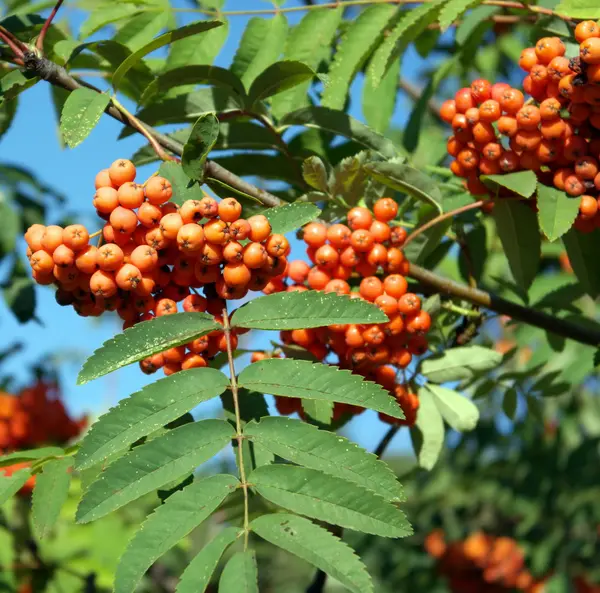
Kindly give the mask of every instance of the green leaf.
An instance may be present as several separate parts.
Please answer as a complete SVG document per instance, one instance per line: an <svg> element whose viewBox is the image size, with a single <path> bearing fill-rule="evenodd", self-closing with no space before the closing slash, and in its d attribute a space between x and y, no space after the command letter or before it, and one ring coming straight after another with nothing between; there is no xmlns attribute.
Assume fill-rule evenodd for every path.
<svg viewBox="0 0 600 593"><path fill-rule="evenodd" d="M86 469L102 461L107 457L127 447L142 437L155 431L178 418L199 404L223 393L229 384L228 378L220 371L210 368L200 368L183 371L157 381L121 401L98 419L85 436L76 455L76 469Z"/></svg>
<svg viewBox="0 0 600 593"><path fill-rule="evenodd" d="M78 375L77 384L81 385L94 379L112 372L122 367L173 347L181 345L207 334L221 326L215 322L213 316L203 313L177 313L142 322L108 340L87 359Z"/></svg>
<svg viewBox="0 0 600 593"><path fill-rule="evenodd" d="M430 471L434 466L439 456L443 446L445 437L445 433L443 419L432 393L427 389L423 387L418 390L418 395L420 404L417 416L415 427L419 432L420 436L420 444L419 449L415 451L420 466Z"/></svg>
<svg viewBox="0 0 600 593"><path fill-rule="evenodd" d="M495 202L493 213L496 224L497 230L515 282L524 290L528 290L537 274L539 266L541 250L541 240L536 215L532 210L525 205L512 200L504 200L500 199Z"/></svg>
<svg viewBox="0 0 600 593"><path fill-rule="evenodd" d="M440 213L443 211L442 202L442 195L435 181L417 169L403 163L377 162L364 164L364 169L368 175L387 186L400 192L430 204L436 208Z"/></svg>
<svg viewBox="0 0 600 593"><path fill-rule="evenodd" d="M391 65L381 82L375 86L372 82L370 78L366 77L364 81L362 101L362 108L367 124L373 128L376 132L383 134L387 132L389 127L390 121L393 115L398 98L398 82L401 65L399 60Z"/></svg>
<svg viewBox="0 0 600 593"><path fill-rule="evenodd" d="M317 291L307 291L303 292L284 292L256 298L236 310L232 318L232 326L254 329L289 330L293 329L322 327L335 324L362 323L384 323L388 321L387 317L378 307L360 299L351 299L347 296Z"/></svg>
<svg viewBox="0 0 600 593"><path fill-rule="evenodd" d="M537 179L536 174L532 171L520 171L514 173L491 175L483 175L479 178L484 182L489 182L486 184L493 188L498 187L503 187L525 198L529 198L535 193L537 185Z"/></svg>
<svg viewBox="0 0 600 593"><path fill-rule="evenodd" d="M234 74L242 78L245 87L249 88L257 76L278 59L283 50L288 30L288 25L284 14L278 13L271 19L266 19L255 17L250 19L243 34L238 48L233 59L231 70Z"/></svg>
<svg viewBox="0 0 600 593"><path fill-rule="evenodd" d="M452 220L448 219L437 224L422 232L403 248L403 252L408 260L416 264L423 264L432 253L440 244L452 224ZM431 210L424 216L419 219L419 227L436 217L437 211Z"/></svg>
<svg viewBox="0 0 600 593"><path fill-rule="evenodd" d="M105 469L86 491L78 507L76 518L79 523L87 523L106 515L132 501L184 476L220 451L233 437L234 432L230 424L223 420L209 419L183 425L141 445L119 458Z"/></svg>
<svg viewBox="0 0 600 593"><path fill-rule="evenodd" d="M12 252L15 248L17 238L21 231L21 222L19 213L14 204L6 201L6 195L0 193L0 220L2 220L2 232L0 235L0 255L4 255Z"/></svg>
<svg viewBox="0 0 600 593"><path fill-rule="evenodd" d="M219 593L259 593L258 584L258 574L255 553L253 550L247 550L242 552L238 552L229 559L221 575L219 583Z"/></svg>
<svg viewBox="0 0 600 593"><path fill-rule="evenodd" d="M159 99L166 93L178 87L187 85L208 84L219 86L234 92L243 97L245 96L245 89L240 79L228 70L220 67L208 65L196 65L194 66L184 66L172 69L160 75L156 78L145 88L139 103L142 105L146 105Z"/></svg>
<svg viewBox="0 0 600 593"><path fill-rule="evenodd" d="M363 168L363 166L369 156L369 151L361 151L361 152L343 159L336 165L332 174L333 179L330 183L330 194L337 197L341 196L348 205L355 205L365 197L366 187L369 180Z"/></svg>
<svg viewBox="0 0 600 593"><path fill-rule="evenodd" d="M224 529L200 550L187 567L183 573L176 589L176 593L204 593L219 562L226 549L241 535L239 528L233 527L228 527Z"/></svg>
<svg viewBox="0 0 600 593"><path fill-rule="evenodd" d="M570 196L564 192L554 188L538 184L537 198L538 218L541 230L547 236L548 240L552 242L564 235L572 226L578 214L581 198Z"/></svg>
<svg viewBox="0 0 600 593"><path fill-rule="evenodd" d="M50 531L58 519L61 509L67 499L71 476L70 471L73 461L71 457L49 461L44 465L41 474L37 475L32 500L32 519L34 531L38 538L44 538Z"/></svg>
<svg viewBox="0 0 600 593"><path fill-rule="evenodd" d="M371 149L386 158L397 156L397 150L391 141L359 121L340 111L329 109L324 107L312 106L297 110L282 117L280 124L281 128L297 125L333 133L350 139L367 149Z"/></svg>
<svg viewBox="0 0 600 593"><path fill-rule="evenodd" d="M139 49L126 59L121 64L114 73L112 77L112 82L113 88L118 89L120 82L131 68L141 59L153 51L176 41L223 25L223 22L215 20L213 21L200 21L186 25L177 29L164 33Z"/></svg>
<svg viewBox="0 0 600 593"><path fill-rule="evenodd" d="M10 101L18 96L23 91L33 86L40 79L26 76L19 70L16 69L0 77L0 99L6 101Z"/></svg>
<svg viewBox="0 0 600 593"><path fill-rule="evenodd" d="M502 407L505 414L510 420L514 420L516 414L518 402L518 394L516 389L511 387L505 393L503 397Z"/></svg>
<svg viewBox="0 0 600 593"><path fill-rule="evenodd" d="M37 460L56 457L64 454L64 450L59 447L43 447L37 449L25 450L9 453L0 457L0 468L28 461Z"/></svg>
<svg viewBox="0 0 600 593"><path fill-rule="evenodd" d="M35 286L31 278L23 276L20 269L15 265L7 286L2 290L5 303L15 316L20 323L25 323L31 320L35 316L36 300Z"/></svg>
<svg viewBox="0 0 600 593"><path fill-rule="evenodd" d="M555 8L555 13L575 19L600 19L600 7L592 0L563 0Z"/></svg>
<svg viewBox="0 0 600 593"><path fill-rule="evenodd" d="M379 411L397 418L404 418L402 410L388 392L376 383L365 381L360 377L338 367L319 363L315 365L309 361L286 359L268 359L251 364L242 371L238 378L240 385L248 389L279 396L331 401L350 404Z"/></svg>
<svg viewBox="0 0 600 593"><path fill-rule="evenodd" d="M454 430L461 431L469 431L475 428L479 419L479 409L471 400L454 390L432 384L425 384L421 390L428 390L431 394L439 411L444 419Z"/></svg>
<svg viewBox="0 0 600 593"><path fill-rule="evenodd" d="M282 507L302 515L366 533L388 537L403 537L411 534L412 530L404 514L392 504L371 491L351 482L310 469L284 464L275 464L258 468L249 476L248 481L253 484L254 489L268 500Z"/></svg>
<svg viewBox="0 0 600 593"><path fill-rule="evenodd" d="M439 24L443 32L450 27L465 11L481 2L481 0L451 0L442 7L439 16Z"/></svg>
<svg viewBox="0 0 600 593"><path fill-rule="evenodd" d="M114 589L115 593L132 593L150 566L159 558L211 515L229 494L237 488L240 482L233 476L221 474L197 480L188 486L172 495L150 515L128 545L116 569Z"/></svg>
<svg viewBox="0 0 600 593"><path fill-rule="evenodd" d="M250 529L264 539L310 563L341 583L348 589L356 593L372 593L373 587L370 577L364 565L352 549L337 537L325 529L302 517L285 513L277 513L259 517L251 522Z"/></svg>
<svg viewBox="0 0 600 593"><path fill-rule="evenodd" d="M221 50L227 39L229 30L229 23L223 18L223 26L212 29L203 33L200 39L193 36L182 39L170 46L165 67L165 72L179 67L188 66L212 64L215 59Z"/></svg>
<svg viewBox="0 0 600 593"><path fill-rule="evenodd" d="M271 225L273 233L285 234L293 230L296 230L315 219L321 214L321 210L313 204L307 203L295 203L268 209L262 213L267 217Z"/></svg>
<svg viewBox="0 0 600 593"><path fill-rule="evenodd" d="M328 192L328 180L327 171L323 162L322 159L317 156L311 156L304 160L302 164L302 171L304 180L312 187L326 193Z"/></svg>
<svg viewBox="0 0 600 593"><path fill-rule="evenodd" d="M260 74L256 78L249 89L248 96L248 104L251 108L257 103L269 97L277 95L285 91L312 79L316 74L310 67L300 61L287 61L277 62L269 66Z"/></svg>
<svg viewBox="0 0 600 593"><path fill-rule="evenodd" d="M110 102L110 97L104 93L98 93L87 88L83 87L71 92L65 102L61 116L60 125L60 129L63 137L66 143L70 148L74 148L80 144L88 136L99 121L101 116L104 112Z"/></svg>
<svg viewBox="0 0 600 593"><path fill-rule="evenodd" d="M8 131L14 119L16 113L18 102L17 100L13 100L9 101L0 101L0 138Z"/></svg>
<svg viewBox="0 0 600 593"><path fill-rule="evenodd" d="M0 506L8 500L20 490L21 488L27 481L31 475L31 471L28 467L14 472L9 478L0 471Z"/></svg>
<svg viewBox="0 0 600 593"><path fill-rule="evenodd" d="M375 86L383 79L388 69L394 61L401 59L401 55L409 44L425 31L427 27L435 21L441 7L447 0L433 0L413 9L406 10L403 16L395 27L384 39L371 60L367 71L367 75Z"/></svg>
<svg viewBox="0 0 600 593"><path fill-rule="evenodd" d="M299 24L294 27L287 39L284 55L285 60L293 60L302 62L315 71L321 62L330 52L330 46L342 18L344 8L340 6L326 11L316 11L308 12L302 19ZM308 92L311 82L307 82L278 95L272 102L273 112L279 119L292 111L308 105Z"/></svg>
<svg viewBox="0 0 600 593"><path fill-rule="evenodd" d="M162 163L159 169L159 175L163 176L172 184L173 194L171 201L180 206L187 200L194 199L201 199L203 193L200 187L192 181L184 171L181 164L172 161Z"/></svg>
<svg viewBox="0 0 600 593"><path fill-rule="evenodd" d="M329 84L324 90L321 103L326 108L343 110L351 83L373 50L381 40L383 30L397 9L390 5L377 5L364 9L355 20L351 21L337 46L332 63L328 72Z"/></svg>
<svg viewBox="0 0 600 593"><path fill-rule="evenodd" d="M597 229L590 233L582 233L572 227L563 237L563 242L566 248L567 254L575 275L586 293L593 298L597 298L600 293L600 274L596 260L600 251L600 231Z"/></svg>
<svg viewBox="0 0 600 593"><path fill-rule="evenodd" d="M502 355L494 350L477 345L471 346L456 347L434 355L423 360L420 367L420 373L434 383L441 383L464 380L472 380L484 372L497 368L501 364Z"/></svg>
<svg viewBox="0 0 600 593"><path fill-rule="evenodd" d="M394 502L403 502L405 498L402 487L387 464L346 438L295 419L280 417L267 417L258 422L250 422L243 431L247 438L286 460L355 483L375 492L387 500Z"/></svg>
<svg viewBox="0 0 600 593"><path fill-rule="evenodd" d="M131 16L137 12L138 8L132 4L122 3L111 3L111 5L98 7L89 12L89 16L81 26L79 30L79 35L80 39L84 39L107 25Z"/></svg>
<svg viewBox="0 0 600 593"><path fill-rule="evenodd" d="M182 167L185 174L192 179L202 181L204 176L204 168L208 155L215 144L219 133L219 122L214 114L207 114L200 117L193 126L190 136L184 147L182 157Z"/></svg>
<svg viewBox="0 0 600 593"><path fill-rule="evenodd" d="M330 425L333 418L334 403L321 400L306 400L301 400L302 409L309 418L323 425Z"/></svg>

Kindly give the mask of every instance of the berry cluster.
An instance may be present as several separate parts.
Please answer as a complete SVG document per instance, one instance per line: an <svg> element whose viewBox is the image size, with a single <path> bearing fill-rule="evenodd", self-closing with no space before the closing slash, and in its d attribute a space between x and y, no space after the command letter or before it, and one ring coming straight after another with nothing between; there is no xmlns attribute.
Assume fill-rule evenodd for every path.
<svg viewBox="0 0 600 593"><path fill-rule="evenodd" d="M52 382L41 380L22 390L17 396L4 393L0 393L0 454L46 445L63 445L80 434L87 424L87 417L76 420L69 416L59 396L58 386ZM18 470L28 466L27 462L0 468L0 475L10 476ZM33 475L22 488L21 493L25 494L30 493L35 483Z"/></svg>
<svg viewBox="0 0 600 593"><path fill-rule="evenodd" d="M600 72L600 28L594 21L583 21L576 26L575 36L579 44L579 55L569 58L564 43L557 37L543 37L532 47L522 51L519 64L527 73L522 84L523 91L531 97L526 100L523 92L504 83L493 84L483 79L475 80L469 88L460 89L452 100L444 102L440 115L454 130L447 144L448 153L455 159L450 168L457 176L464 177L467 189L474 195L486 195L490 191L480 180L480 174L499 174L525 170L534 171L542 184L555 187L572 196L581 196L579 214L573 226L583 232L589 232L600 226ZM507 189L500 197L512 195Z"/></svg>
<svg viewBox="0 0 600 593"><path fill-rule="evenodd" d="M291 261L283 275L272 282L272 290L302 291L310 289L347 295L373 302L390 318L386 324L356 325L334 325L317 329L303 329L281 332L283 344L299 346L307 350L318 360L331 360L334 354L340 367L361 375L380 384L394 395L405 413L406 419L401 421L380 413L381 419L389 423L414 424L419 404L417 396L397 381L398 372L410 365L413 355L423 355L429 345L425 336L432 323L428 313L421 309L421 299L416 294L409 292L406 277L408 263L400 249L407 237L404 228L388 224L396 217L398 210L396 202L390 198L383 198L374 203L373 212L364 207L355 207L348 212L347 224L337 223L330 226L315 222L308 224L304 229L303 238L308 247L307 253L312 265L300 260ZM285 414L302 411L300 402L290 398L277 399L278 412ZM343 415L361 413L361 408L337 404L334 410L334 419ZM358 291L352 291L351 283L358 285Z"/></svg>
<svg viewBox="0 0 600 593"><path fill-rule="evenodd" d="M543 593L545 586L543 580L535 580L525 566L524 555L517 542L507 537L497 537L479 532L472 533L465 540L446 543L443 530L435 530L428 535L425 541L426 552L437 560L439 571L448 578L450 590L457 593L501 593L517 589L529 593Z"/></svg>
<svg viewBox="0 0 600 593"><path fill-rule="evenodd" d="M219 201L207 196L199 200L188 200L179 207L171 201L172 189L170 182L159 176L152 176L142 185L135 183L136 169L129 160L117 160L107 169L99 172L95 180L96 191L93 202L99 216L107 222L100 233L100 245L90 245L90 235L84 225L76 224L65 227L34 225L25 234L34 279L40 284L57 286L56 299L60 305L72 305L80 316L98 316L107 311L116 311L123 320L125 329L141 321L177 312L180 301L184 311L206 311L219 318L227 300L244 298L248 291L269 290L271 279L285 272L290 246L284 235L272 234L269 220L263 214L241 219L242 205L232 197ZM167 375L182 369L205 366L208 359L227 347L221 331L186 345L152 357L140 364L145 372L152 372L162 367Z"/></svg>

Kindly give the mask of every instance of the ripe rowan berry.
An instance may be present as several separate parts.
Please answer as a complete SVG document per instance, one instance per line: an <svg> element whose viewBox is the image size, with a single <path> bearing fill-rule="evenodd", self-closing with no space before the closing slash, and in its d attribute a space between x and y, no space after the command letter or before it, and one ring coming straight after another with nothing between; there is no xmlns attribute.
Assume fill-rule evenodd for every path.
<svg viewBox="0 0 600 593"><path fill-rule="evenodd" d="M132 264L123 264L117 271L115 275L115 280L116 284L121 290L128 291L133 291L142 280L142 275L139 269Z"/></svg>
<svg viewBox="0 0 600 593"><path fill-rule="evenodd" d="M249 239L254 242L261 242L267 239L272 230L271 225L267 218L263 215L255 215L247 219L251 229L250 232Z"/></svg>
<svg viewBox="0 0 600 593"><path fill-rule="evenodd" d="M59 226L55 225L51 225L46 227L43 234L41 238L41 247L49 253L52 254L58 246L63 244L63 229Z"/></svg>
<svg viewBox="0 0 600 593"><path fill-rule="evenodd" d="M124 259L124 254L122 249L117 245L113 243L107 243L100 247L97 252L97 262L100 269L106 271L114 271L121 267Z"/></svg>
<svg viewBox="0 0 600 593"><path fill-rule="evenodd" d="M242 205L238 201L233 198L226 198L219 202L218 207L218 214L221 220L226 222L231 223L239 219L241 215L242 209Z"/></svg>
<svg viewBox="0 0 600 593"><path fill-rule="evenodd" d="M202 226L195 223L188 223L182 225L179 229L176 236L177 243L179 250L185 253L197 253L203 248L205 240L205 235ZM177 215L168 215L172 217Z"/></svg>
<svg viewBox="0 0 600 593"><path fill-rule="evenodd" d="M143 273L149 272L157 267L158 259L158 253L153 247L146 245L139 245L133 249L129 258L129 262L139 269Z"/></svg>
<svg viewBox="0 0 600 593"><path fill-rule="evenodd" d="M111 213L110 216L109 221L115 232L122 235L125 234L132 234L136 227L138 222L136 213L131 210L118 205Z"/></svg>
<svg viewBox="0 0 600 593"><path fill-rule="evenodd" d="M372 234L369 230L363 229L353 230L351 237L351 247L353 247L355 251L360 252L365 252L369 251L372 247L374 243L374 238Z"/></svg>
<svg viewBox="0 0 600 593"><path fill-rule="evenodd" d="M113 185L119 187L125 183L134 181L136 174L136 169L132 162L126 159L120 159L113 162L108 170L108 174Z"/></svg>
<svg viewBox="0 0 600 593"><path fill-rule="evenodd" d="M374 203L373 208L373 212L377 221L386 222L393 220L396 216L398 212L398 205L394 199L390 198L381 198Z"/></svg>
<svg viewBox="0 0 600 593"><path fill-rule="evenodd" d="M361 229L366 230L370 228L373 221L373 217L371 213L367 208L361 207L353 207L348 213L347 218L349 227L354 231Z"/></svg>
<svg viewBox="0 0 600 593"><path fill-rule="evenodd" d="M241 241L246 240L250 236L251 232L251 227L247 220L243 219L238 219L229 225L229 232L231 239L237 241Z"/></svg>
<svg viewBox="0 0 600 593"><path fill-rule="evenodd" d="M61 244L55 249L53 253L52 258L55 264L60 267L73 267L75 264L75 255L74 251L65 245Z"/></svg>
<svg viewBox="0 0 600 593"><path fill-rule="evenodd" d="M119 203L122 206L129 209L135 209L141 206L145 199L143 186L137 184L133 182L126 182L121 185L117 191L117 195Z"/></svg>
<svg viewBox="0 0 600 593"><path fill-rule="evenodd" d="M102 270L98 270L91 275L90 282L90 287L91 291L95 296L100 297L109 298L113 296L117 293L117 285L113 274Z"/></svg>
<svg viewBox="0 0 600 593"><path fill-rule="evenodd" d="M146 198L151 205L159 205L164 204L171 199L173 192L171 184L168 180L160 176L154 176L149 179L146 184L144 190Z"/></svg>
<svg viewBox="0 0 600 593"><path fill-rule="evenodd" d="M440 115L441 119L447 123L451 123L453 118L457 112L456 108L456 104L454 100L447 100L442 103L440 110Z"/></svg>

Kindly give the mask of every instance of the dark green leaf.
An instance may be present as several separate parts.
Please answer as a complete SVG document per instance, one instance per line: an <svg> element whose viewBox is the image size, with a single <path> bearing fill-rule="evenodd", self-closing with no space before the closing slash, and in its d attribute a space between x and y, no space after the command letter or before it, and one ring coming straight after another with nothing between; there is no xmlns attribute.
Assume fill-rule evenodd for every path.
<svg viewBox="0 0 600 593"><path fill-rule="evenodd" d="M14 204L7 201L6 194L0 194L0 220L2 220L2 231L0 234L0 255L11 253L15 248L17 238L20 232L20 227L21 223L19 214Z"/></svg>
<svg viewBox="0 0 600 593"><path fill-rule="evenodd" d="M109 94L99 93L87 88L83 87L77 89L70 94L65 102L61 116L60 125L61 133L66 143L70 148L74 148L80 144L88 136L99 121L110 101Z"/></svg>
<svg viewBox="0 0 600 593"><path fill-rule="evenodd" d="M200 479L170 497L150 515L128 545L117 567L114 589L115 593L132 593L150 566L159 558L211 515L229 494L240 484L234 476L221 474ZM193 589L199 593L199 589Z"/></svg>
<svg viewBox="0 0 600 593"><path fill-rule="evenodd" d="M552 187L545 186L538 183L537 190L537 196L538 218L541 230L542 230L550 242L554 241L563 235L570 229L578 215L581 198L570 196L564 192Z"/></svg>
<svg viewBox="0 0 600 593"><path fill-rule="evenodd" d="M380 309L370 303L357 299L351 299L345 295L315 291L284 292L256 298L237 309L232 318L232 326L256 329L287 330L292 329L322 327L333 324L362 323L385 323L388 319Z"/></svg>
<svg viewBox="0 0 600 593"><path fill-rule="evenodd" d="M600 272L596 261L600 250L600 230L596 229L591 233L582 233L572 227L563 237L563 242L565 246L570 263L579 282L584 289L592 298L596 298L600 293Z"/></svg>
<svg viewBox="0 0 600 593"><path fill-rule="evenodd" d="M87 359L78 375L77 384L81 385L101 376L105 375L122 367L173 347L179 346L207 334L221 326L215 322L213 316L203 313L178 313L142 322L108 340Z"/></svg>
<svg viewBox="0 0 600 593"><path fill-rule="evenodd" d="M525 198L529 198L535 193L537 185L537 177L533 171L521 171L513 173L492 175L485 175L481 176L481 180L493 188L498 187L503 187Z"/></svg>
<svg viewBox="0 0 600 593"><path fill-rule="evenodd" d="M76 518L79 523L86 523L104 516L134 500L184 476L220 451L233 438L234 432L230 424L223 420L209 419L183 425L141 445L119 458L105 469L86 491L79 505Z"/></svg>
<svg viewBox="0 0 600 593"><path fill-rule="evenodd" d="M215 20L213 21L201 21L189 24L161 35L139 49L126 59L121 64L114 73L112 77L112 86L117 89L122 79L135 64L145 56L150 53L159 48L190 36L198 34L223 25L221 21Z"/></svg>
<svg viewBox="0 0 600 593"><path fill-rule="evenodd" d="M427 470L431 470L437 461L443 446L445 435L443 420L433 396L428 389L420 388L418 392L419 400L420 404L415 427L419 432L420 436L420 445L419 450L415 452L417 456L420 466Z"/></svg>
<svg viewBox="0 0 600 593"><path fill-rule="evenodd" d="M371 491L351 482L310 469L284 464L276 464L257 468L247 479L259 493L272 502L296 513L359 531L387 537L403 537L411 534L412 530L403 512Z"/></svg>
<svg viewBox="0 0 600 593"><path fill-rule="evenodd" d="M31 279L22 275L20 271L15 270L9 280L7 285L3 290L3 296L6 304L11 310L20 323L25 323L33 318L35 314L36 302L36 295L34 283Z"/></svg>
<svg viewBox="0 0 600 593"><path fill-rule="evenodd" d="M14 119L16 113L18 102L17 100L5 101L0 101L0 138L8 131Z"/></svg>
<svg viewBox="0 0 600 593"><path fill-rule="evenodd" d="M528 290L536 275L539 267L541 248L541 240L536 215L532 210L525 205L512 200L506 200L498 199L495 204L493 215L496 222L497 231L503 246L515 282L524 290Z"/></svg>
<svg viewBox="0 0 600 593"><path fill-rule="evenodd" d="M351 548L330 532L306 519L299 516L283 513L260 516L251 523L250 528L262 538L283 549L309 562L341 583L347 588L355 593L372 593L373 587L370 577L364 565Z"/></svg>
<svg viewBox="0 0 600 593"><path fill-rule="evenodd" d="M429 177L420 171L408 165L400 163L372 162L364 165L364 169L366 173L378 181L391 188L432 205L441 213L442 211L442 195L436 183Z"/></svg>
<svg viewBox="0 0 600 593"><path fill-rule="evenodd" d="M311 400L303 399L301 402L302 408L306 415L311 419L322 425L330 425L333 418L334 403L321 400Z"/></svg>
<svg viewBox="0 0 600 593"><path fill-rule="evenodd" d="M350 404L379 411L397 418L403 418L402 410L393 398L378 384L366 381L358 376L334 366L319 363L314 364L309 361L286 359L267 359L252 364L244 369L238 377L239 384L248 389L280 396L331 401Z"/></svg>
<svg viewBox="0 0 600 593"><path fill-rule="evenodd" d="M442 7L439 18L440 27L444 30L448 29L464 12L473 6L479 4L482 0L451 0Z"/></svg>
<svg viewBox="0 0 600 593"><path fill-rule="evenodd" d="M137 12L138 8L132 4L122 3L113 3L108 6L102 6L90 11L89 16L85 22L81 26L79 32L79 36L82 40L88 37L105 26L131 16Z"/></svg>
<svg viewBox="0 0 600 593"><path fill-rule="evenodd" d="M200 199L204 196L200 187L192 181L184 171L182 165L175 162L163 162L159 169L159 174L169 180L173 189L173 194L171 201L178 205L182 205L187 200Z"/></svg>
<svg viewBox="0 0 600 593"><path fill-rule="evenodd" d="M355 483L375 492L387 500L398 502L405 500L402 487L389 467L375 456L347 439L329 431L319 429L302 421L284 417L267 417L258 422L252 422L246 426L244 433L246 437L284 459Z"/></svg>
<svg viewBox="0 0 600 593"><path fill-rule="evenodd" d="M162 379L145 387L131 396L120 401L118 405L110 410L96 421L84 438L76 457L76 467L82 470L102 461L107 457L127 447L142 437L177 419L183 414L191 410L200 403L221 394L229 384L228 378L220 371L210 368L200 368L183 371Z"/></svg>
<svg viewBox="0 0 600 593"><path fill-rule="evenodd" d="M223 571L219 583L219 593L259 593L258 584L258 574L254 550L245 550L247 551L237 553L230 558Z"/></svg>
<svg viewBox="0 0 600 593"><path fill-rule="evenodd" d="M43 471L37 476L32 499L32 521L34 531L39 538L44 538L54 526L60 514L61 509L66 501L68 494L71 476L70 472L73 460L69 457L46 462L43 466Z"/></svg>
<svg viewBox="0 0 600 593"><path fill-rule="evenodd" d="M190 136L184 147L182 157L182 168L185 174L192 179L202 181L204 176L204 168L207 157L215 144L219 133L219 122L214 114L207 114L200 117L193 126Z"/></svg>
<svg viewBox="0 0 600 593"><path fill-rule="evenodd" d="M225 551L241 534L240 530L235 527L226 527L200 550L187 567L183 573L176 589L176 593L204 593L210 582L212 576L221 558Z"/></svg>
<svg viewBox="0 0 600 593"><path fill-rule="evenodd" d="M348 138L360 145L377 152L385 158L396 156L397 151L392 142L357 120L342 112L322 107L313 106L300 109L284 116L280 122L281 127L288 127L294 125L298 125L325 131Z"/></svg>
<svg viewBox="0 0 600 593"><path fill-rule="evenodd" d="M513 388L508 388L503 397L502 407L505 414L510 420L514 420L517 409L518 399L517 389Z"/></svg>
<svg viewBox="0 0 600 593"><path fill-rule="evenodd" d="M387 132L395 109L398 98L398 94L397 90L401 64L399 60L390 66L383 79L379 84L375 85L370 78L366 77L364 82L362 107L366 122L370 126L377 132L383 134Z"/></svg>
<svg viewBox="0 0 600 593"><path fill-rule="evenodd" d="M31 470L27 467L26 469L22 469L15 472L9 477L0 472L0 506L9 499L21 489L21 488L27 481L31 475Z"/></svg>
<svg viewBox="0 0 600 593"><path fill-rule="evenodd" d="M328 180L327 171L323 162L318 156L311 156L304 160L302 164L303 178L311 187L326 193L328 192Z"/></svg>
<svg viewBox="0 0 600 593"><path fill-rule="evenodd" d="M64 450L59 447L43 447L37 449L18 451L4 455L0 457L0 468L28 461L39 460L47 458L53 458L64 454Z"/></svg>
<svg viewBox="0 0 600 593"><path fill-rule="evenodd" d="M301 62L288 60L277 62L269 66L260 74L256 77L249 90L248 95L248 104L251 108L257 103L269 97L277 95L285 91L312 79L316 74L310 67Z"/></svg>

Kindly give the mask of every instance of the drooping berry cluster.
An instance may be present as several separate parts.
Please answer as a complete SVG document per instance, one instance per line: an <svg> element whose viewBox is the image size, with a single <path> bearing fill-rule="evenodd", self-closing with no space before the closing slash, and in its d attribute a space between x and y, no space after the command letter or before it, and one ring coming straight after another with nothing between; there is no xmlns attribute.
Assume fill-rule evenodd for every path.
<svg viewBox="0 0 600 593"><path fill-rule="evenodd" d="M87 424L87 418L74 419L69 416L60 398L58 386L52 382L40 380L15 395L0 392L0 455L43 445L63 445L79 435ZM28 466L27 462L0 468L0 475L10 476L16 471ZM21 491L23 493L31 492L35 482L34 476L25 485Z"/></svg>
<svg viewBox="0 0 600 593"><path fill-rule="evenodd" d="M406 238L406 231L400 227L388 224L396 217L398 210L396 202L390 198L384 198L374 203L373 212L364 207L355 207L348 212L347 224L337 223L330 226L316 222L306 225L303 235L311 265L301 260L291 261L283 275L274 280L272 290L302 291L311 289L337 293L372 302L382 309L390 320L384 324L356 325L334 325L317 329L303 329L281 332L283 344L299 346L309 351L317 360L330 361L335 357L340 368L348 369L380 384L394 395L405 413L406 419L402 421L380 414L384 421L411 425L415 422L419 404L418 397L396 380L400 371L410 364L413 356L423 354L429 345L425 336L431 325L430 315L421 309L421 300L418 295L409 292L406 277L408 263L400 249ZM280 413L288 414L301 411L301 401L288 398L277 398L277 405ZM362 412L361 408L336 404L333 417ZM352 291L351 283L358 283L358 291Z"/></svg>
<svg viewBox="0 0 600 593"><path fill-rule="evenodd" d="M72 305L80 316L98 316L107 311L116 311L123 320L125 328L152 317L176 313L181 300L184 311L207 311L216 316L220 315L227 300L243 298L249 290L259 291L268 287L270 280L285 271L290 247L285 236L273 234L268 220L263 214L241 219L242 205L231 197L219 201L207 196L199 200L188 200L179 207L170 200L173 192L169 181L159 176L152 176L142 185L135 183L136 169L129 160L118 160L96 176L93 202L99 216L106 221L101 233L101 246L90 245L90 234L83 225L77 224L65 227L34 225L25 234L34 279L41 284L57 285L56 299L60 305ZM207 359L226 348L222 333L218 333L155 356L140 364L145 372L153 372L162 366L168 375L181 369L206 366Z"/></svg>
<svg viewBox="0 0 600 593"><path fill-rule="evenodd" d="M523 92L504 83L493 84L483 79L475 80L469 88L460 89L452 100L444 102L440 115L454 130L447 144L448 153L455 159L450 168L457 176L464 177L467 189L474 195L486 195L490 190L480 181L480 175L509 173L522 170L533 170L542 184L556 187L572 196L581 196L579 214L573 226L584 233L600 226L600 44L600 28L594 21L583 21L576 26L575 36L579 44L579 55L568 58L564 43L557 37L545 37L522 52L518 65L527 72L522 85L523 91L531 97L527 100Z"/></svg>
<svg viewBox="0 0 600 593"><path fill-rule="evenodd" d="M443 530L435 530L428 535L425 542L426 551L433 557L437 559L438 569L448 580L450 590L456 593L505 593L516 589L528 593L543 593L545 586L544 580L536 580L526 567L524 555L517 542L509 537L497 537L479 532L473 533L463 540L446 543Z"/></svg>

